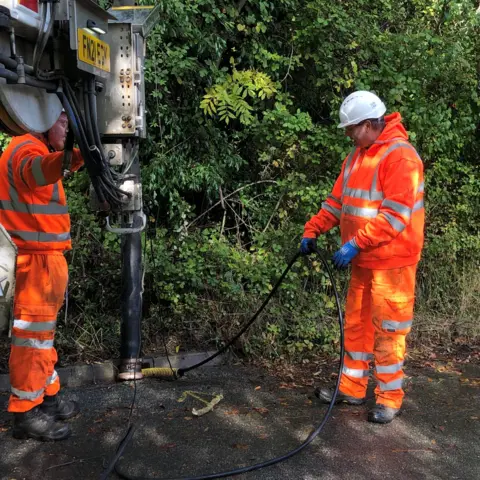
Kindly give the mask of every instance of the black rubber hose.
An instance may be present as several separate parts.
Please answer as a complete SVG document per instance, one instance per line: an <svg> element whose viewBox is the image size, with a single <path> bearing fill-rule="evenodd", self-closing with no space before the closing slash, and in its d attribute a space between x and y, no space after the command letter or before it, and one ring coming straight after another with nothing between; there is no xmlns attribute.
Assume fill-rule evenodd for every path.
<svg viewBox="0 0 480 480"><path fill-rule="evenodd" d="M86 128L84 124L79 106L74 93L69 84L65 80L64 85L64 93L69 103L71 109L77 121L80 137L86 147L86 152L82 151L83 158L88 160L90 167L89 172L95 176L99 176L103 170L103 166L96 155L92 155L88 138L86 134Z"/></svg>
<svg viewBox="0 0 480 480"><path fill-rule="evenodd" d="M102 143L98 127L97 109L95 91L95 81L94 77L85 81L88 86L87 96L89 101L89 109L90 115L86 118L91 120L94 139L98 148L101 148ZM104 163L107 165L109 164L101 151Z"/></svg>
<svg viewBox="0 0 480 480"><path fill-rule="evenodd" d="M0 54L0 63L5 65L5 67L15 72L17 68L18 64L16 60L3 54ZM25 73L29 74L33 74L33 67L29 65L23 63L23 67L25 71Z"/></svg>
<svg viewBox="0 0 480 480"><path fill-rule="evenodd" d="M84 116L81 115L81 109L76 96L75 92L71 86L67 79L64 79L62 83L65 93L77 117L79 125L83 133L84 137L87 142L89 148L91 146L86 135L86 129L87 129L85 121Z"/></svg>
<svg viewBox="0 0 480 480"><path fill-rule="evenodd" d="M86 140L84 135L81 131L78 120L68 99L64 92L56 92L64 108L68 118L70 126L79 145L84 161L95 191L100 202L105 202L105 197L99 184L97 176L94 169L96 169L95 165L92 163L90 154Z"/></svg>
<svg viewBox="0 0 480 480"><path fill-rule="evenodd" d="M319 434L328 420L335 404L339 389L344 360L344 337L343 318L340 299L335 285L335 281L331 269L322 253L316 248L314 253L318 255L327 272L333 288L337 309L340 332L340 361L336 383L332 399L319 426L313 431L301 445L281 456L253 465L218 473L189 477L162 479L151 477L145 477L131 476L121 470L116 463L112 462L115 466L115 471L122 479L129 480L208 480L233 476L257 470L285 461L301 451L313 441ZM272 292L276 291L282 282L289 270L302 254L298 252L291 261L265 301L257 311L252 318L256 319L261 311L272 297ZM126 435L116 450L115 458L120 458L127 445ZM101 478L103 480L107 479L112 470L106 469ZM194 367L196 367L204 364L206 362L201 362ZM189 367L183 371L191 370L193 367ZM249 321L247 325L251 325L252 321ZM129 429L127 436L131 430Z"/></svg>
<svg viewBox="0 0 480 480"><path fill-rule="evenodd" d="M89 110L90 116L87 115L87 119L90 117L95 141L102 157L102 160L105 165L105 169L106 175L112 184L116 186L115 181L119 178L116 174L110 167L109 161L107 159L103 151L100 133L98 128L97 105L97 101L95 93L95 79L93 76L88 80L86 80L86 85L88 85L88 92L87 96L89 101ZM126 192L122 192L123 194L127 194Z"/></svg>
<svg viewBox="0 0 480 480"><path fill-rule="evenodd" d="M41 38L38 38L35 47L33 57L33 66L34 74L37 75L39 71L39 66L45 49L50 38L50 37L54 23L54 13L53 0L49 0L45 2L41 2L45 9L42 16L42 23L40 32L41 34ZM49 13L49 16L47 28L46 32L43 31L45 27L46 18Z"/></svg>
<svg viewBox="0 0 480 480"><path fill-rule="evenodd" d="M16 71L18 64L16 60L12 58L2 54L0 54L0 63L5 65L6 68L15 72L16 74ZM25 64L23 64L23 68L24 68L26 74L33 74L33 67L29 65Z"/></svg>
<svg viewBox="0 0 480 480"><path fill-rule="evenodd" d="M87 121L90 119L90 110L87 91L87 85L86 81L84 82L83 93L84 112L87 120L86 124L88 136L89 145L95 145L95 140L93 130L91 123L91 121Z"/></svg>
<svg viewBox="0 0 480 480"><path fill-rule="evenodd" d="M58 86L56 83L47 81L39 80L36 78L26 75L25 77L25 81L27 85L39 88L45 89L51 92L55 92L56 91Z"/></svg>
<svg viewBox="0 0 480 480"><path fill-rule="evenodd" d="M240 338L255 321L275 294L277 290L290 270L291 268L302 254L299 251L291 260L288 265L271 291L257 311L241 330L225 345L209 357L189 367L178 370L177 375L182 377L187 372L197 368L209 362L227 350L234 342Z"/></svg>
<svg viewBox="0 0 480 480"><path fill-rule="evenodd" d="M0 66L0 77L16 83L18 80L18 75L14 72L5 68L1 68Z"/></svg>
<svg viewBox="0 0 480 480"><path fill-rule="evenodd" d="M52 82L48 82L39 80L28 75L25 75L25 84L31 86L44 89L51 91L55 91L57 88L57 84ZM18 84L18 74L6 68L0 67L0 77L4 78L13 83Z"/></svg>

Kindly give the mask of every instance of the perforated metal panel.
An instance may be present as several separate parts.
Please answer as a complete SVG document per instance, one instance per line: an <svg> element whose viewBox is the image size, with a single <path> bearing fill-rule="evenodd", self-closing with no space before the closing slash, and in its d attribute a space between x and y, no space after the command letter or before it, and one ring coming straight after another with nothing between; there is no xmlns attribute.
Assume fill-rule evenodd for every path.
<svg viewBox="0 0 480 480"><path fill-rule="evenodd" d="M105 39L110 45L111 51L111 68L110 77L106 83L105 88L98 96L98 118L99 128L102 135L119 136L135 136L144 137L145 133L143 128L144 102L142 66L143 62L143 39L137 34L132 34L130 24L116 23L118 24L109 24L109 31ZM139 51L142 57L138 56Z"/></svg>

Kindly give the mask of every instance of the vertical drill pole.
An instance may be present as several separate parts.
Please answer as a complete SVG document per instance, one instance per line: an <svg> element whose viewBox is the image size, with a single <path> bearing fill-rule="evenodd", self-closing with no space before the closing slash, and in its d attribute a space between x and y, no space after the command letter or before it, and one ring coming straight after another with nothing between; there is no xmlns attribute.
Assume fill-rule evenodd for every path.
<svg viewBox="0 0 480 480"><path fill-rule="evenodd" d="M122 322L121 327L120 363L118 380L129 380L142 378L141 369L141 332L143 285L143 272L141 232L122 235L121 247L122 263L122 277L123 285L121 299ZM130 171L136 177L135 182L140 181L140 168L138 155ZM133 217L133 227L139 227L143 223L140 214L135 213ZM133 149L126 149L125 152L133 153Z"/></svg>
<svg viewBox="0 0 480 480"><path fill-rule="evenodd" d="M121 254L122 258L122 278L123 284L121 300L122 321L121 328L120 362L118 380L130 380L142 378L141 367L141 329L142 311L143 275L141 233L130 233L122 236ZM137 155L129 173L135 174L135 182L141 182L139 159ZM115 0L112 6L135 6L135 0ZM133 215L133 227L141 226L141 212ZM125 153L133 154L133 149L124 149Z"/></svg>

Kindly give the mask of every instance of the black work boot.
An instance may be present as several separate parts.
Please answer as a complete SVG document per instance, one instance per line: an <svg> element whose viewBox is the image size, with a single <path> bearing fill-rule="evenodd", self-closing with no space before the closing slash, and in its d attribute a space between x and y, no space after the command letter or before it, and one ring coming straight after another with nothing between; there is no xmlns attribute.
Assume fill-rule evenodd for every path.
<svg viewBox="0 0 480 480"><path fill-rule="evenodd" d="M26 439L30 438L43 441L49 441L62 440L68 438L71 433L71 428L67 425L55 422L54 418L47 415L38 406L26 412L20 413L14 413L14 418L13 437L17 439Z"/></svg>
<svg viewBox="0 0 480 480"><path fill-rule="evenodd" d="M361 405L365 403L365 398L358 398L346 395L339 391L336 397L335 404L342 403L346 403L349 405ZM334 393L334 389L322 388L317 388L314 393L316 397L320 399L324 403L331 403L332 398Z"/></svg>
<svg viewBox="0 0 480 480"><path fill-rule="evenodd" d="M400 409L389 407L382 404L376 404L368 413L368 421L370 422L382 424L390 423L396 416L400 414Z"/></svg>
<svg viewBox="0 0 480 480"><path fill-rule="evenodd" d="M43 402L40 406L41 410L47 415L51 417L55 420L65 420L73 417L77 415L80 410L77 402L73 401L62 400L58 395L48 396L45 395Z"/></svg>

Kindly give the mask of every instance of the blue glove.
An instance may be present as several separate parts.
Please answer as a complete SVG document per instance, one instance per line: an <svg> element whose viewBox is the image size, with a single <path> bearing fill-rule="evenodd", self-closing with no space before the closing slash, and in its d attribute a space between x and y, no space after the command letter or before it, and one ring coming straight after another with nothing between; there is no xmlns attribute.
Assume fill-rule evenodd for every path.
<svg viewBox="0 0 480 480"><path fill-rule="evenodd" d="M313 253L316 248L316 238L311 238L304 237L301 241L300 249L301 253L307 255Z"/></svg>
<svg viewBox="0 0 480 480"><path fill-rule="evenodd" d="M346 268L352 260L360 251L358 248L354 239L353 239L348 242L342 246L342 248L335 253L333 257L333 262L335 266L339 269Z"/></svg>

